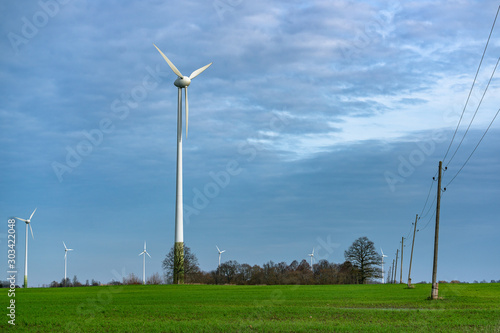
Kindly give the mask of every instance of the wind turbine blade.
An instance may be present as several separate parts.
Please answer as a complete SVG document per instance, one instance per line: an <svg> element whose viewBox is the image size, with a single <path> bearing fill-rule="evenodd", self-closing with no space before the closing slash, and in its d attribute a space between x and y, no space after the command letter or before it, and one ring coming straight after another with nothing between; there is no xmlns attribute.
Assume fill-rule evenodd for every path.
<svg viewBox="0 0 500 333"><path fill-rule="evenodd" d="M29 224L32 237L34 239L33 231L32 230L31 223Z"/></svg>
<svg viewBox="0 0 500 333"><path fill-rule="evenodd" d="M37 209L36 207L35 209L31 215L29 219L30 221L32 217Z"/></svg>
<svg viewBox="0 0 500 333"><path fill-rule="evenodd" d="M66 250L68 250L64 242L63 240L63 244Z"/></svg>
<svg viewBox="0 0 500 333"><path fill-rule="evenodd" d="M25 222L29 222L26 220L21 218L15 217L17 219Z"/></svg>
<svg viewBox="0 0 500 333"><path fill-rule="evenodd" d="M188 94L187 90L188 90L186 86L185 88L185 96L186 112L186 140L188 136Z"/></svg>
<svg viewBox="0 0 500 333"><path fill-rule="evenodd" d="M193 79L200 74L210 66L213 64L211 63L198 69L192 72L190 76L188 77L191 79Z"/></svg>
<svg viewBox="0 0 500 333"><path fill-rule="evenodd" d="M144 243L144 251L146 251L146 240Z"/></svg>
<svg viewBox="0 0 500 333"><path fill-rule="evenodd" d="M223 251L220 252L223 253L227 250L223 250Z"/></svg>
<svg viewBox="0 0 500 333"><path fill-rule="evenodd" d="M220 250L217 245L216 247L218 251L219 253L220 251Z"/></svg>
<svg viewBox="0 0 500 333"><path fill-rule="evenodd" d="M144 254L144 252L141 252L139 255L139 256Z"/></svg>
<svg viewBox="0 0 500 333"><path fill-rule="evenodd" d="M184 76L181 73L175 66L157 46L153 43L153 44L155 47L160 53L166 61L174 73L178 76L182 78Z"/></svg>
<svg viewBox="0 0 500 333"><path fill-rule="evenodd" d="M150 254L148 252L144 252L150 257L151 258Z"/></svg>

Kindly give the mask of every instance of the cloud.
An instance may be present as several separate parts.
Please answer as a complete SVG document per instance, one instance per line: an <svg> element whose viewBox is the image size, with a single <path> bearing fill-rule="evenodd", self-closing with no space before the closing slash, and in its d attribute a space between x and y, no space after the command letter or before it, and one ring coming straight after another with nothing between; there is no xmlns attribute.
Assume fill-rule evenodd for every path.
<svg viewBox="0 0 500 333"><path fill-rule="evenodd" d="M124 226L117 243L129 241L138 234L153 246L173 237L172 219L175 199L176 119L177 94L174 75L151 43L157 44L182 72L187 74L213 60L213 65L189 86L190 113L188 138L184 138L185 204L192 204L196 189L201 191L234 161L240 169L186 228L186 235L204 263L211 262L206 250L223 231L225 240L240 251L239 262L261 263L272 258L250 255L256 243L278 249L275 261L300 259L302 245L308 251L319 236L331 234L344 247L360 233L369 234L388 247L409 228L406 218L420 209L427 194L428 185L461 114L498 4L491 0L478 6L474 1L403 2L301 1L225 1L226 7L214 7L214 2L183 1L174 5L160 1L95 3L81 0L74 0L65 5L15 51L8 38L3 38L2 71L0 142L4 158L0 163L2 188L9 188L9 194L0 198L3 211L28 211L39 204L47 232L61 238L67 234L57 230L62 216L71 216L75 226L64 230L89 235L97 228L105 234ZM494 206L497 159L493 153L499 124L495 123L480 149L449 189L449 214L466 226L467 220L454 213L467 205L467 199L483 208L479 224L495 215ZM499 86L495 78L462 148L447 173L455 172L498 109ZM34 14L44 10L37 1L21 6L14 3L1 5L5 18L0 25L4 37L10 32L23 36L23 16L32 23ZM499 48L495 31L457 139L469 123L496 60ZM52 167L53 162L67 164L69 151L81 149L79 159L60 183ZM417 162L420 155L425 159L402 177L398 171L402 160ZM392 192L384 173L388 172L401 177ZM123 253L113 253L110 257L129 262ZM488 192L486 207L475 200ZM33 270L41 275L46 269L41 266ZM43 279L55 279L47 271ZM99 280L112 279L103 273ZM103 132L102 121L110 127ZM341 250L334 260L342 260ZM94 244L105 244L101 237ZM438 134L446 139L434 140Z"/></svg>

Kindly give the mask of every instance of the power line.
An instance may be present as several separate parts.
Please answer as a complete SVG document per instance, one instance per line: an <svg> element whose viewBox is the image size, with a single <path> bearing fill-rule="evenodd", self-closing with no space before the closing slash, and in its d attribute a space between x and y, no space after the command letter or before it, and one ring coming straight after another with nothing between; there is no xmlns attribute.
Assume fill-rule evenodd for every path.
<svg viewBox="0 0 500 333"><path fill-rule="evenodd" d="M421 211L419 215L419 219L420 219L420 215L421 217L426 207L429 197L435 181L435 176L434 176L431 182L431 186L430 186L426 200L424 204L424 206Z"/></svg>
<svg viewBox="0 0 500 333"><path fill-rule="evenodd" d="M410 227L410 230L407 236L405 237L404 238L404 239L408 239L412 232L412 224Z"/></svg>
<svg viewBox="0 0 500 333"><path fill-rule="evenodd" d="M496 71L498 65L500 61L500 57L499 57L491 75L487 85L480 100L478 105L472 118L460 142L449 161L448 160L447 166L450 164L457 152L464 140L471 126L480 107L487 91L494 75Z"/></svg>
<svg viewBox="0 0 500 333"><path fill-rule="evenodd" d="M456 136L471 96L488 47L500 10L500 6L499 5L485 47L470 90L458 123L450 143L442 160L444 162L448 154ZM500 57L499 57L478 105L470 122L461 140L447 164L442 170L446 171L447 167L452 161L462 144L475 118L485 96L500 61ZM500 108L492 120L476 146L462 166L444 188L443 193L446 189L458 175L470 159L500 112ZM426 213L422 215L426 208L435 179L435 175L432 181L423 207L418 219L425 218L430 213L433 204L437 198L437 192ZM427 222L422 229L418 230L419 231L425 230L434 216L437 214L435 210ZM412 227L408 234L405 238L408 238L412 232Z"/></svg>
<svg viewBox="0 0 500 333"><path fill-rule="evenodd" d="M418 231L422 231L426 229L430 222L433 218L435 215L435 210L434 212L427 222L423 228L418 230Z"/></svg>
<svg viewBox="0 0 500 333"><path fill-rule="evenodd" d="M476 80L482 64L488 45L495 25L498 14L500 10L500 5L497 10L497 12L486 44L477 70L471 87L465 104L463 110L456 128L448 148L445 155L442 160L444 162L448 154L455 137L462 120L464 114L471 96Z"/></svg>
<svg viewBox="0 0 500 333"><path fill-rule="evenodd" d="M462 170L468 162L476 150L490 128L496 118L500 112L500 108L499 108L496 113L492 120L487 128L479 141L462 166L458 171L448 183L444 188L447 188L453 181L458 175Z"/></svg>
<svg viewBox="0 0 500 333"><path fill-rule="evenodd" d="M437 192L436 195L435 195L433 200L429 206L429 208L425 214L423 216L419 217L419 219L421 218L425 218L429 213L433 207L432 206L436 200L437 198Z"/></svg>

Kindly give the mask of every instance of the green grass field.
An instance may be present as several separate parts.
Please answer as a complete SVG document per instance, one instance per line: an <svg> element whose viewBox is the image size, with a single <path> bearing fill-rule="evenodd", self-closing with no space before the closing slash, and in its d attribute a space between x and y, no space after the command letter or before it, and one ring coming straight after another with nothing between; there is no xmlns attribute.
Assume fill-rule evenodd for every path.
<svg viewBox="0 0 500 333"><path fill-rule="evenodd" d="M219 286L213 285L109 286L100 287L20 289L16 291L16 327L11 327L7 322L9 318L4 314L0 329L3 333L8 330L24 332L368 332L500 332L500 284L440 284L440 295L444 299L435 301L426 300L432 288L427 284L408 289L403 285L336 285L314 286Z"/></svg>

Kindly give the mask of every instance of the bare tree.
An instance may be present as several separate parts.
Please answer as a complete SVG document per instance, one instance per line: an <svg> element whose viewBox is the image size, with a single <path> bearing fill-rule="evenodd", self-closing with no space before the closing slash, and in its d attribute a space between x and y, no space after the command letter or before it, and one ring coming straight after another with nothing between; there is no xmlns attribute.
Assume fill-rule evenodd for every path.
<svg viewBox="0 0 500 333"><path fill-rule="evenodd" d="M72 286L75 287L79 287L83 285L78 281L78 279L76 275L75 274L72 281Z"/></svg>
<svg viewBox="0 0 500 333"><path fill-rule="evenodd" d="M351 262L354 267L358 269L359 283L363 284L367 282L368 280L381 277L381 271L379 267L381 264L382 257L375 249L374 243L366 237L361 237L356 240L353 243L344 254L346 261Z"/></svg>
<svg viewBox="0 0 500 333"><path fill-rule="evenodd" d="M222 263L218 269L218 273L221 275L225 277L226 281L228 284L240 273L241 269L241 265L236 261L231 260L226 262Z"/></svg>
<svg viewBox="0 0 500 333"><path fill-rule="evenodd" d="M184 245L184 278L186 283L192 283L194 279L200 272L198 261L195 254L191 252L190 248ZM162 263L162 266L165 272L164 273L166 283L172 283L173 279L174 267L179 267L179 265L174 265L174 247L172 247L169 252L166 256Z"/></svg>
<svg viewBox="0 0 500 333"><path fill-rule="evenodd" d="M137 276L133 273L132 273L125 277L123 279L123 284L126 285L138 285L142 284L142 280Z"/></svg>
<svg viewBox="0 0 500 333"><path fill-rule="evenodd" d="M237 283L242 284L248 284L250 281L252 277L252 266L249 266L251 265L245 263L241 265L240 270L239 276L236 278L238 279Z"/></svg>
<svg viewBox="0 0 500 333"><path fill-rule="evenodd" d="M62 282L58 285L61 287L72 287L71 280L69 277L66 277L66 279L63 278L61 281Z"/></svg>
<svg viewBox="0 0 500 333"><path fill-rule="evenodd" d="M159 273L157 271L156 273L152 275L147 279L146 284L151 285L157 285L162 284L162 278L161 278Z"/></svg>
<svg viewBox="0 0 500 333"><path fill-rule="evenodd" d="M359 272L357 268L353 266L351 262L349 261L345 261L344 263L339 266L338 279L338 283L341 284L354 284L358 283L358 278Z"/></svg>

